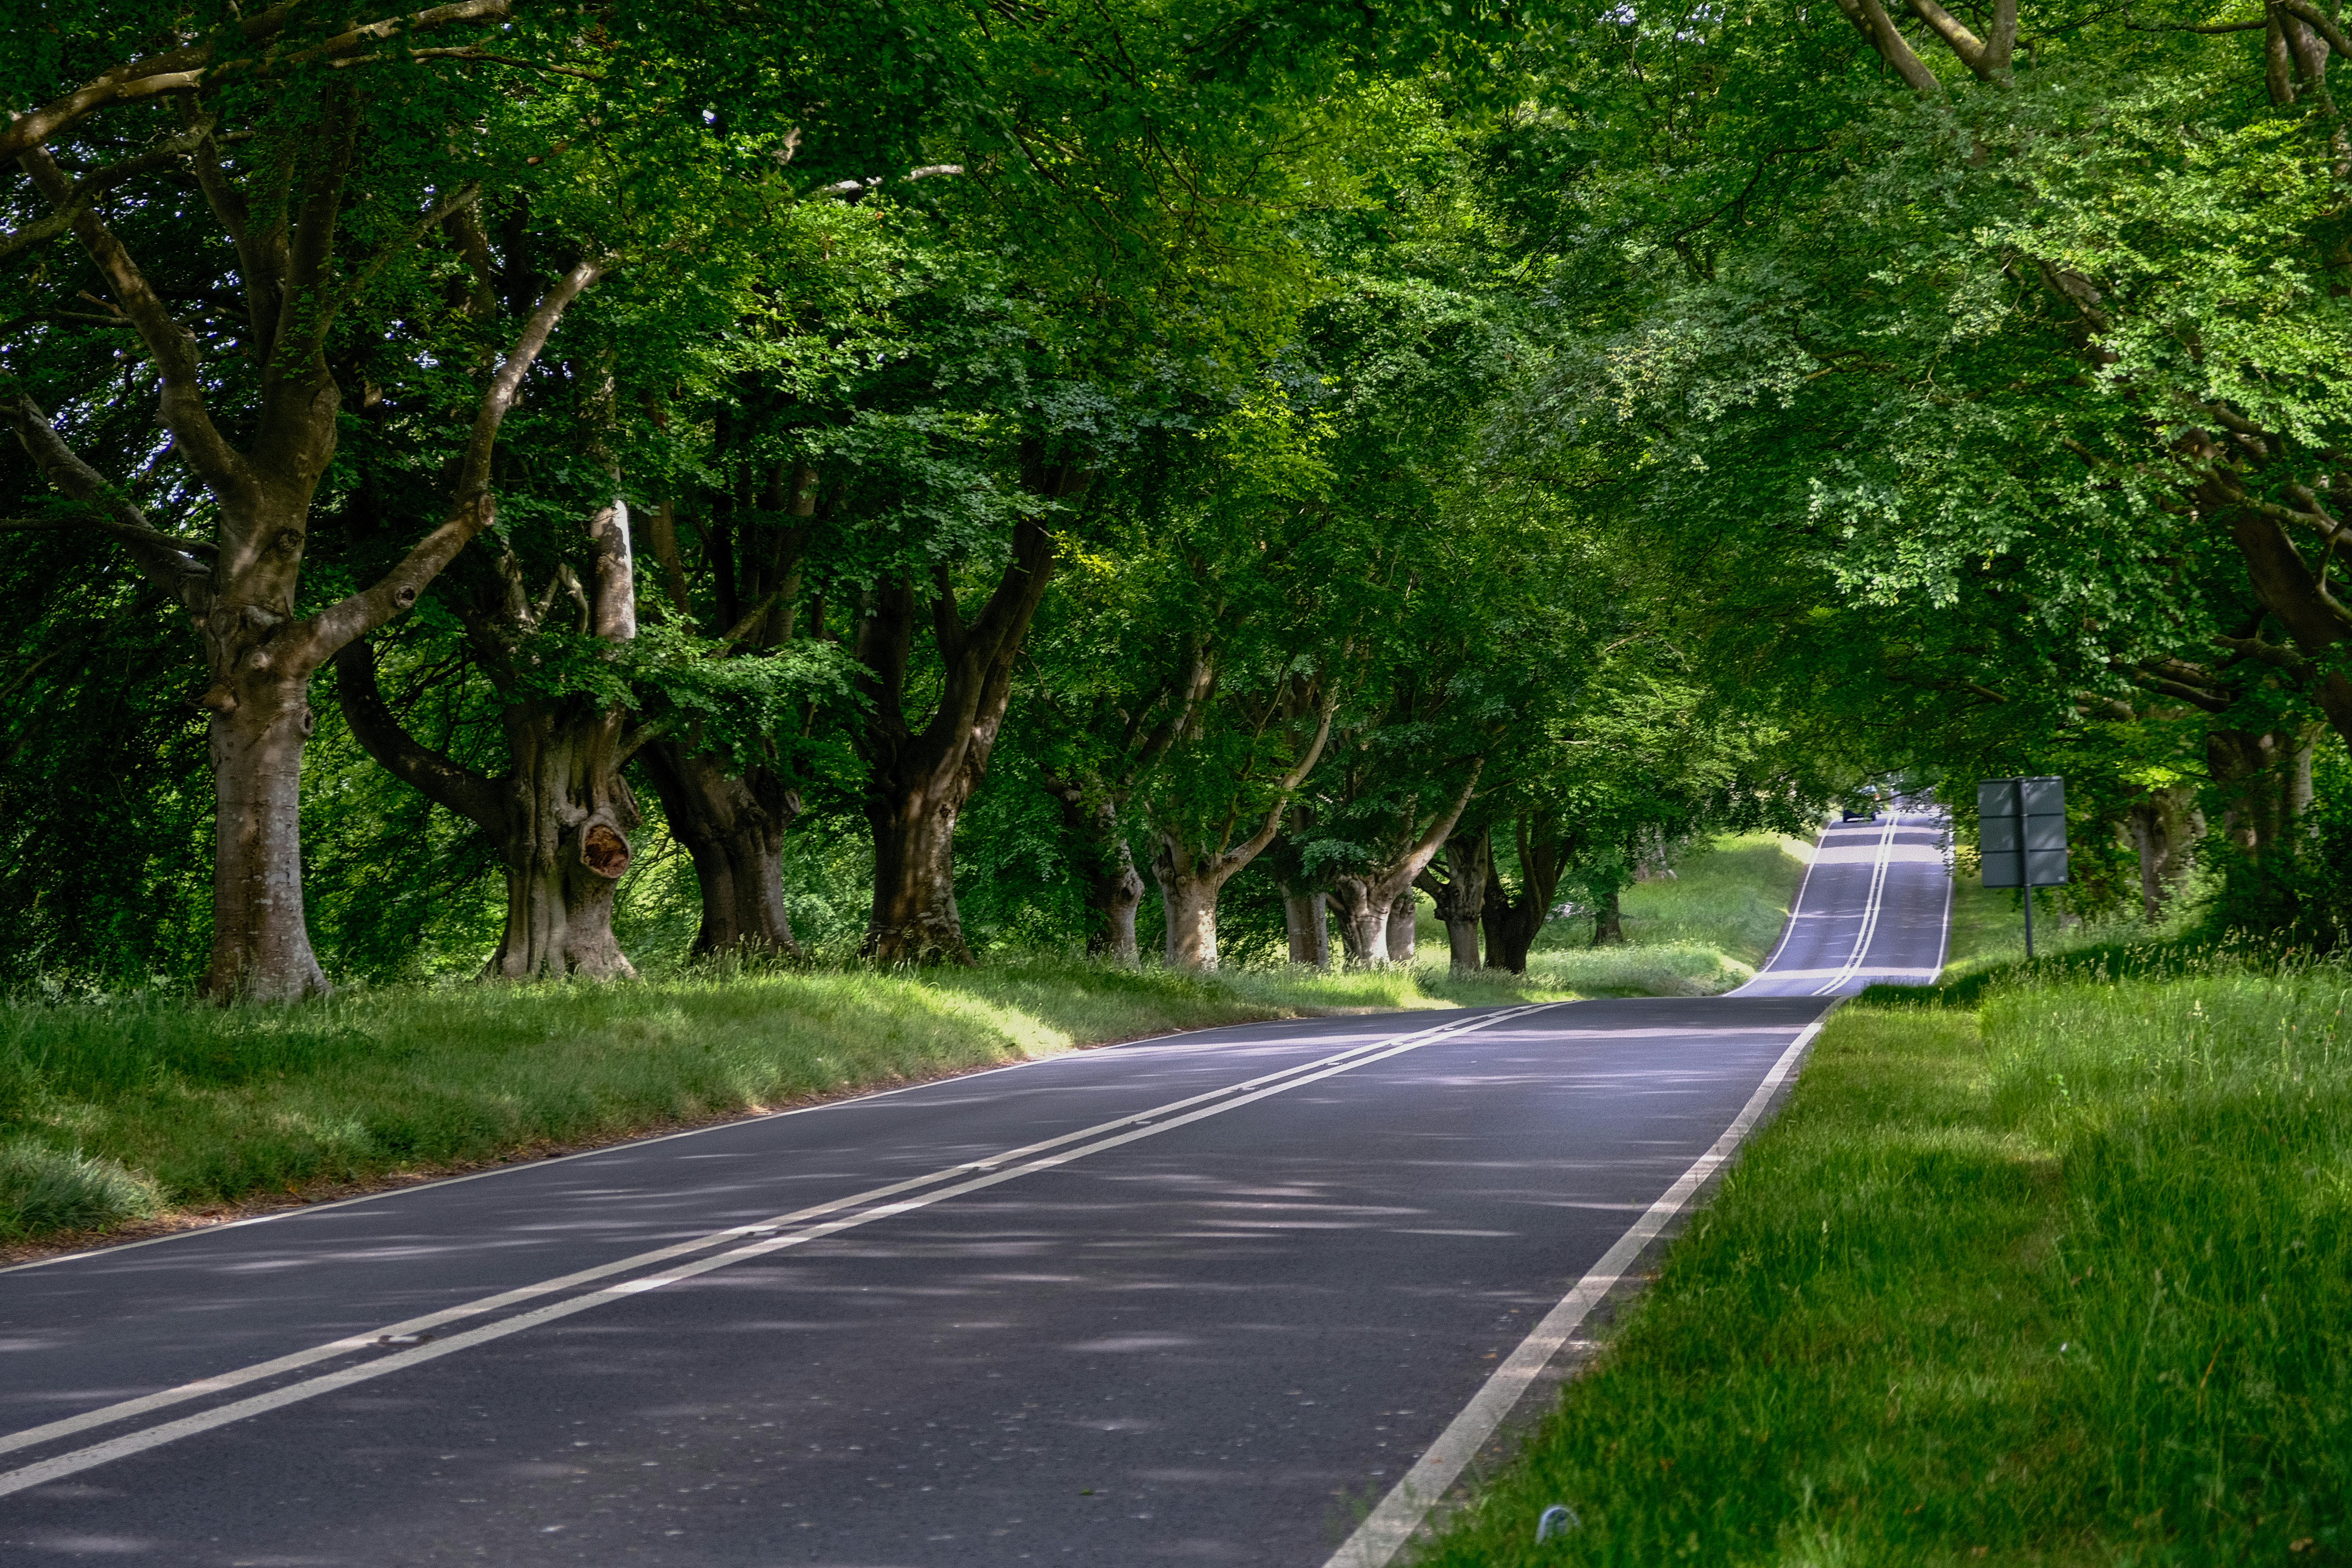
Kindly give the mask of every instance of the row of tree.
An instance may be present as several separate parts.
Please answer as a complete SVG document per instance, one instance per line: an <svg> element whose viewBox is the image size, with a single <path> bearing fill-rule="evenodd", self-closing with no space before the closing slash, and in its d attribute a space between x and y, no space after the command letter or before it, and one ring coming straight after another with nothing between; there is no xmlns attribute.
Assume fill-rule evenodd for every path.
<svg viewBox="0 0 2352 1568"><path fill-rule="evenodd" d="M625 974L614 897L649 838L683 847L698 882L698 953L797 950L782 869L794 832L861 833L872 879L863 951L883 963L970 958L956 892L957 831L1019 711L1021 787L1052 800L1087 945L1132 961L1147 866L1170 963L1213 966L1224 885L1271 852L1299 959L1328 963L1329 914L1360 961L1381 963L1419 884L1442 899L1461 959L1521 965L1572 864L1601 875L1702 821L1798 809L1778 732L1712 704L1641 568L1483 454L1494 411L1549 348L1525 237L1496 219L1486 144L1529 35L1514 18L1337 7L572 6L475 0L410 14L94 3L11 45L7 261L22 289L0 348L21 464L11 464L15 884L52 964L102 952L204 835L173 688L196 688L212 782L209 993L290 998L319 990L300 829L327 817L347 905L496 869L504 908L489 975ZM304 782L323 686L337 731L382 771ZM403 809L391 781L446 815Z"/></svg>
<svg viewBox="0 0 2352 1568"><path fill-rule="evenodd" d="M796 951L819 883L865 882L862 950L884 963L971 957L964 904L1023 940L1215 964L1222 910L1274 910L1292 958L1381 962L1409 936L1414 889L1434 899L1459 962L1517 966L1568 887L1606 929L1633 870L1725 826L1792 825L1867 767L1946 778L2062 769L2076 781L2082 906L2167 902L2203 836L2242 919L2329 936L2352 701L2352 615L2338 594L2352 479L2341 363L2352 288L2352 149L2326 83L2340 26L2305 0L2223 14L1792 7L929 4L567 5L470 0L409 13L83 0L7 38L5 408L18 440L6 466L5 899L36 938L14 966L174 968L200 939L208 992L289 998L325 984L311 930L353 971L494 921L493 976L625 973L615 899L685 856L698 953ZM180 895L209 845L210 912Z"/></svg>

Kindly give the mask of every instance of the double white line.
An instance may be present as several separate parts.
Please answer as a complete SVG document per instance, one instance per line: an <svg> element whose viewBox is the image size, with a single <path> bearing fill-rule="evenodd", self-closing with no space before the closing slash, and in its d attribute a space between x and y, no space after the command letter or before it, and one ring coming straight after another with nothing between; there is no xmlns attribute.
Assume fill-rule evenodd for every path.
<svg viewBox="0 0 2352 1568"><path fill-rule="evenodd" d="M320 1363L378 1351L389 1352L0 1473L0 1497L36 1487L186 1437L354 1385L610 1303L1110 1150L1467 1032L1562 1004L1523 1005L1381 1040L1024 1146L494 1295L86 1413L0 1436L0 1454L19 1451L277 1378ZM442 1337L440 1329L550 1297L562 1298Z"/></svg>
<svg viewBox="0 0 2352 1568"><path fill-rule="evenodd" d="M1842 968L1810 994L1817 996L1832 994L1862 969L1879 921L1895 833L1901 819L1899 811L1890 811L1888 823L1879 844L1863 918L1852 952Z"/></svg>

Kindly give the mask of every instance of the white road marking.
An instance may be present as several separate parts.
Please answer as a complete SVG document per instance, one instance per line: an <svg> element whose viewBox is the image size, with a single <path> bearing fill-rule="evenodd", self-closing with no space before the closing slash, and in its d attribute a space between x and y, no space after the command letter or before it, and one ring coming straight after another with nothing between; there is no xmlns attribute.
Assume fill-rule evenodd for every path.
<svg viewBox="0 0 2352 1568"><path fill-rule="evenodd" d="M611 1285L408 1349L0 1474L1 1497L148 1449L693 1277L1039 1172L1177 1128L1467 1032L1565 1003L1529 1004L1360 1047L988 1157L707 1236L344 1338L266 1362L0 1437L0 1452L21 1449L380 1345L384 1339L408 1335L756 1236L748 1246ZM960 1176L970 1177L918 1196L899 1195Z"/></svg>
<svg viewBox="0 0 2352 1568"><path fill-rule="evenodd" d="M1623 1277L1626 1270L1739 1146L1839 1003L1833 1003L1789 1046L1724 1134L1612 1247L1521 1342L1401 1480L1330 1558L1323 1568L1386 1568L1555 1355L1568 1343L1585 1317Z"/></svg>
<svg viewBox="0 0 2352 1568"><path fill-rule="evenodd" d="M1891 852L1901 820L1900 812L1891 812L1888 825L1879 843L1863 919L1852 952L1839 973L1815 989L1811 994L1827 996L1856 973L1864 963L1879 921L1891 862Z"/></svg>

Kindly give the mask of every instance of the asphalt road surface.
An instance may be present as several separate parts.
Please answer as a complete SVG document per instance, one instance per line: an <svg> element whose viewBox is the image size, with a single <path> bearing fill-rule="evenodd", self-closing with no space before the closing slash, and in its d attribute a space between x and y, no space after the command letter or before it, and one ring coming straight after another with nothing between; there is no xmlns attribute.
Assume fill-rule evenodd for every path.
<svg viewBox="0 0 2352 1568"><path fill-rule="evenodd" d="M1083 1054L0 1272L0 1561L303 1565L624 1563L923 1568L1017 1563L1382 1563L1609 1282L1683 1205L1765 1107L1834 994L1931 973L1942 958L1948 893L1939 822L1917 816L1830 828L1774 963L1739 994L1299 1021L1212 1030Z"/></svg>

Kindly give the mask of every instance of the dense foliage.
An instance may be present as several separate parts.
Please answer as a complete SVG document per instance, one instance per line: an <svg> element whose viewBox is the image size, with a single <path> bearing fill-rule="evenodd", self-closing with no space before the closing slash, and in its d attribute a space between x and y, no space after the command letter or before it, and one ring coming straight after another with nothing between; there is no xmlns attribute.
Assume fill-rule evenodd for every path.
<svg viewBox="0 0 2352 1568"><path fill-rule="evenodd" d="M2299 0L2225 15L1790 8L1130 4L576 5L478 0L380 17L187 0L58 0L7 34L0 393L16 438L0 454L0 791L6 978L300 996L340 976L626 974L647 960L835 951L905 963L1008 948L1378 963L1402 955L1416 891L1435 900L1458 963L1516 966L1565 900L1606 940L1622 889L1706 833L1801 823L1865 773L1965 784L1982 773L2063 771L2074 783L2077 912L2162 911L2201 876L2217 920L2340 943L2352 619L2340 600L2352 151L2325 83L2337 24Z"/></svg>

